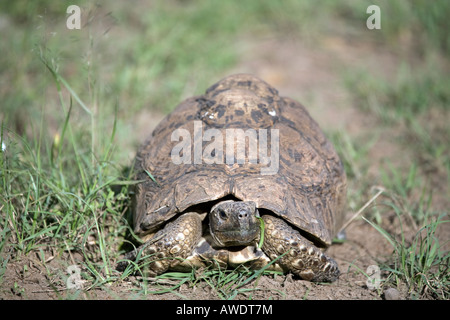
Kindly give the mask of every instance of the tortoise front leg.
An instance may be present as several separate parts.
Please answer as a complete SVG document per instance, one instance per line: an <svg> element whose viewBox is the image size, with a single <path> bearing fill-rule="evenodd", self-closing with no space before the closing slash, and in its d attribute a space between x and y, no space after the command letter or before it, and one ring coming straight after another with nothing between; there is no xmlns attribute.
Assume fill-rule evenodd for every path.
<svg viewBox="0 0 450 320"><path fill-rule="evenodd" d="M331 282L336 280L340 273L336 262L331 258L327 256L311 242L300 235L300 233L292 228L284 220L268 215L263 215L263 219L265 223L264 240L262 249L272 260L285 253L277 262L285 271L290 271L306 280L318 282Z"/></svg>
<svg viewBox="0 0 450 320"><path fill-rule="evenodd" d="M155 233L153 237L141 246L130 252L125 255L123 259L130 260L134 260L139 252L141 252L141 257L148 256L147 258L151 261L145 269L150 276L161 274L180 263L190 255L200 239L202 231L202 224L200 216L196 213L191 212L182 215L173 221L168 223L164 228ZM117 269L123 271L128 264L128 261L123 261L118 264Z"/></svg>

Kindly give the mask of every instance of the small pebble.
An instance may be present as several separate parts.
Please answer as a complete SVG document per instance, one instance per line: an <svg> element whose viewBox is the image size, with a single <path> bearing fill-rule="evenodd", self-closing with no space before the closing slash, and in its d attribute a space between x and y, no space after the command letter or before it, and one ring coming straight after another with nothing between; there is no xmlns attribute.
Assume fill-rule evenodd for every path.
<svg viewBox="0 0 450 320"><path fill-rule="evenodd" d="M389 288L385 290L384 293L385 300L398 300L400 299L400 295L397 289L393 288Z"/></svg>

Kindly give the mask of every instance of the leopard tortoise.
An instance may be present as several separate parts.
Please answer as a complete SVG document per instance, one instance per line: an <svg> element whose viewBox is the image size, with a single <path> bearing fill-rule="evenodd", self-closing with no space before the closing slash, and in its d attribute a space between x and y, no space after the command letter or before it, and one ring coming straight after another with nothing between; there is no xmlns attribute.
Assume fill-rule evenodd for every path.
<svg viewBox="0 0 450 320"><path fill-rule="evenodd" d="M324 253L343 220L346 200L346 175L341 161L332 145L302 105L290 98L280 97L277 90L259 78L248 74L239 74L226 77L206 90L205 94L185 100L156 127L151 135L138 150L135 163L136 178L141 182L135 186L133 198L134 231L145 243L125 255L118 267L122 269L137 256L148 256L148 271L152 274L160 274L169 270L182 270L209 265L221 267L245 265L249 268L266 268L291 272L305 280L322 282L336 280L340 273L336 261Z"/></svg>

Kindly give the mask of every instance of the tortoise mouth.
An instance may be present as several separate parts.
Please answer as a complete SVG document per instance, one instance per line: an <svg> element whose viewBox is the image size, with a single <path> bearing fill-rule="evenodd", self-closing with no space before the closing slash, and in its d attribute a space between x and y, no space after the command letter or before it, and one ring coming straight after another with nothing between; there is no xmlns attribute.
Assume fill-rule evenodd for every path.
<svg viewBox="0 0 450 320"><path fill-rule="evenodd" d="M241 247L249 245L254 244L259 236L260 232L259 224L249 229L227 230L211 230L211 234L216 244L222 247Z"/></svg>

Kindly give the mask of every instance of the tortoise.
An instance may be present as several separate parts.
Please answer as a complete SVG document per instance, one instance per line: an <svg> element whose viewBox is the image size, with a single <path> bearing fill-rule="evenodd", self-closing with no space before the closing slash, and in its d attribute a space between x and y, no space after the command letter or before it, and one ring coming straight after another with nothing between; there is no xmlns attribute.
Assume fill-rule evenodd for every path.
<svg viewBox="0 0 450 320"><path fill-rule="evenodd" d="M337 262L324 253L343 220L346 201L346 175L341 161L333 146L302 105L291 98L280 97L277 90L264 81L250 74L235 74L221 80L207 89L204 95L189 98L183 102L158 125L138 150L135 161L136 179L142 181L135 186L133 200L133 215L134 231L145 243L127 254L119 265L121 270L140 253L153 256L147 270L154 275L171 270L182 270L209 265L219 267L244 265L251 269L268 268L292 273L305 280L320 282L331 282L337 279L340 273Z"/></svg>

